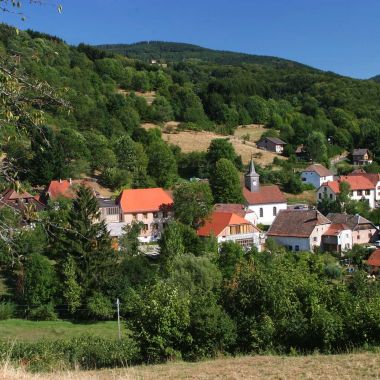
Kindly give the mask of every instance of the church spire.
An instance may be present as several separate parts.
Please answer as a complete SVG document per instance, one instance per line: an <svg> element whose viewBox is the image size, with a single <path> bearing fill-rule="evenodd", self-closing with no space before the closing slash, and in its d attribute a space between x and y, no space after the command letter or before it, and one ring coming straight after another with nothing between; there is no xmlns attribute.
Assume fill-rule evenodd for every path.
<svg viewBox="0 0 380 380"><path fill-rule="evenodd" d="M257 192L261 189L260 188L259 174L256 172L254 164L253 158L252 156L248 172L245 175L245 186L252 192Z"/></svg>

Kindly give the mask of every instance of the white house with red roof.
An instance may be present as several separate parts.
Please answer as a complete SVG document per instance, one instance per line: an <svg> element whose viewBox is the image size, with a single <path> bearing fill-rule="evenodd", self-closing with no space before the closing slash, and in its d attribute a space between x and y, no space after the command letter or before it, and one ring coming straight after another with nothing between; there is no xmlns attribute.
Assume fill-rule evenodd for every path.
<svg viewBox="0 0 380 380"><path fill-rule="evenodd" d="M334 179L333 173L328 169L324 166L320 164L313 164L304 169L301 174L301 180L305 183L312 184L315 188L319 188L322 184L326 182L333 181Z"/></svg>
<svg viewBox="0 0 380 380"><path fill-rule="evenodd" d="M353 241L353 232L349 226L345 224L341 223L332 223L328 229L322 236L322 243L323 249L329 251L342 253L348 250L352 249Z"/></svg>
<svg viewBox="0 0 380 380"><path fill-rule="evenodd" d="M226 211L214 211L208 218L203 226L198 229L197 234L204 237L215 236L219 244L228 241L232 241L237 243L247 249L255 247L260 251L261 249L261 239L260 237L261 231L255 226L247 220L235 213Z"/></svg>
<svg viewBox="0 0 380 380"><path fill-rule="evenodd" d="M121 221L114 224L106 223L112 236L112 231L117 231L121 235L123 226L137 222L143 223L143 227L139 239L142 242L148 242L157 241L161 236L161 234L166 225L174 216L172 209L173 203L173 199L170 193L161 188L149 188L145 189L127 189L122 191L116 201L120 208L121 214Z"/></svg>
<svg viewBox="0 0 380 380"><path fill-rule="evenodd" d="M320 201L325 198L335 200L337 196L340 192L340 183L345 182L350 186L350 198L354 200L361 201L366 201L371 209L377 207L377 202L376 185L367 176L363 175L350 175L346 176L342 176L337 180L327 182L321 185L321 186L317 191L317 201Z"/></svg>
<svg viewBox="0 0 380 380"><path fill-rule="evenodd" d="M243 190L243 195L246 201L249 210L255 212L257 216L257 224L271 225L279 212L281 210L287 209L287 201L283 194L277 185L260 185L259 175L255 170L253 159L251 161L249 170L245 175L245 182Z"/></svg>

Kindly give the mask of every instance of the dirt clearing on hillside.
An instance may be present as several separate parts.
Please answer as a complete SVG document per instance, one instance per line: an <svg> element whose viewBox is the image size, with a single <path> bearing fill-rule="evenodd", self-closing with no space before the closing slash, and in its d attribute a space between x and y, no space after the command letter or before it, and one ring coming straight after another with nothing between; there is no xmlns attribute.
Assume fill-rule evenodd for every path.
<svg viewBox="0 0 380 380"><path fill-rule="evenodd" d="M194 151L207 151L208 148L212 140L218 138L224 138L229 140L233 145L238 155L241 155L243 163L246 164L250 161L252 155L259 164L266 166L272 163L274 158L287 159L284 157L274 153L258 149L255 142L259 140L260 137L265 130L264 126L258 125L251 125L239 127L236 129L234 137L233 135L226 136L206 131L175 131L176 126L176 122L167 122L163 128L151 123L141 124L144 129L159 128L162 130L162 138L170 144L177 145L180 147L183 152L188 153ZM250 140L245 141L242 137L250 135ZM168 128L169 126L173 131L170 133L165 132Z"/></svg>

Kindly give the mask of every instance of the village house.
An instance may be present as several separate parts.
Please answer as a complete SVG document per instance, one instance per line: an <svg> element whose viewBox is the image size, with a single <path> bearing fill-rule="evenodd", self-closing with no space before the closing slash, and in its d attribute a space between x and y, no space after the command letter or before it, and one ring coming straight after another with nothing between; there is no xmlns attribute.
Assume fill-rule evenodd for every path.
<svg viewBox="0 0 380 380"><path fill-rule="evenodd" d="M328 213L327 218L334 224L341 224L348 227L352 232L352 236L351 247L355 244L367 244L373 241L377 240L378 230L374 224L360 215L352 215L341 213Z"/></svg>
<svg viewBox="0 0 380 380"><path fill-rule="evenodd" d="M81 185L90 188L95 196L99 195L95 188L96 181L91 180L87 179L77 179L73 180L71 179L66 179L52 180L47 187L43 192L41 198L46 204L48 200L56 200L60 198L74 199L76 195L76 188Z"/></svg>
<svg viewBox="0 0 380 380"><path fill-rule="evenodd" d="M321 201L322 199L327 198L335 201L337 196L340 192L340 183L343 182L347 183L350 187L350 198L353 200L362 201L366 201L371 209L377 207L376 197L377 199L376 190L376 186L370 179L365 176L361 175L350 175L346 176L342 176L337 180L327 182L323 183L317 191L317 202Z"/></svg>
<svg viewBox="0 0 380 380"><path fill-rule="evenodd" d="M34 211L42 211L45 207L43 203L41 203L38 196L34 196L27 192L26 191L22 192L18 192L13 189L7 189L1 194L0 201L0 207L10 207L15 210L20 211L24 211L29 208Z"/></svg>
<svg viewBox="0 0 380 380"><path fill-rule="evenodd" d="M380 272L380 249L376 249L376 250L372 252L367 261L367 263L370 267L370 272L373 274L379 274Z"/></svg>
<svg viewBox="0 0 380 380"><path fill-rule="evenodd" d="M232 212L222 211L213 211L203 226L198 229L197 234L202 237L215 236L219 244L228 241L232 241L237 243L247 249L255 247L260 251L261 249L261 245L260 230L246 219Z"/></svg>
<svg viewBox="0 0 380 380"><path fill-rule="evenodd" d="M354 165L364 165L372 163L372 160L370 155L369 150L364 148L365 149L354 149L352 153L352 160Z"/></svg>
<svg viewBox="0 0 380 380"><path fill-rule="evenodd" d="M167 224L173 217L173 198L168 192L161 188L149 188L145 189L131 189L123 190L115 202L120 208L121 214L119 222L107 223L109 230L114 227L114 231L119 231L121 236L123 226L137 222L141 223L143 227L139 238L140 242L148 242L157 241L161 236L163 230ZM112 223L117 223L113 226Z"/></svg>
<svg viewBox="0 0 380 380"><path fill-rule="evenodd" d="M331 224L327 231L323 234L322 239L322 246L324 250L332 252L337 252L342 253L346 251L351 249L353 244L353 231L346 225L342 223L335 223Z"/></svg>
<svg viewBox="0 0 380 380"><path fill-rule="evenodd" d="M260 182L259 175L255 170L254 163L252 159L250 165L248 172L245 174L245 178L243 190L243 195L247 204L247 209L254 212L257 217L257 224L271 225L280 210L284 210L287 209L287 202L283 194L277 185L261 185Z"/></svg>
<svg viewBox="0 0 380 380"><path fill-rule="evenodd" d="M248 208L246 205L240 204L215 204L214 207L214 211L226 212L230 212L234 213L247 220L254 225L258 225L258 217L256 213Z"/></svg>
<svg viewBox="0 0 380 380"><path fill-rule="evenodd" d="M313 164L304 169L301 174L301 180L305 183L312 184L315 188L319 188L323 183L334 180L334 176L332 172L324 166L320 164Z"/></svg>
<svg viewBox="0 0 380 380"><path fill-rule="evenodd" d="M258 148L273 152L280 154L282 154L284 150L286 143L280 139L275 137L263 137L256 144Z"/></svg>
<svg viewBox="0 0 380 380"><path fill-rule="evenodd" d="M380 203L380 174L378 173L367 173L362 169L358 169L351 172L353 173L348 174L348 177L362 177L368 179L373 184L375 200L375 207L378 207Z"/></svg>
<svg viewBox="0 0 380 380"><path fill-rule="evenodd" d="M281 210L272 224L267 233L267 238L271 238L275 240L277 244L284 246L288 249L294 251L314 251L314 249L321 246L322 241L322 237L328 230L331 224L330 220L324 216L317 210Z"/></svg>

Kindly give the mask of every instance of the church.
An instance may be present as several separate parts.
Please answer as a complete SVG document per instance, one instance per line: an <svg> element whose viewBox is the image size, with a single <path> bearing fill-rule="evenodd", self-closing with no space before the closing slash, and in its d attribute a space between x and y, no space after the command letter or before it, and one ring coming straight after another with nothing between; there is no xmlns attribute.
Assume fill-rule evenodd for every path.
<svg viewBox="0 0 380 380"><path fill-rule="evenodd" d="M278 211L287 209L287 201L283 194L277 185L261 185L259 175L255 169L254 163L252 158L248 171L245 175L244 182L243 195L246 201L248 210L253 211L257 216L257 223L264 225L271 225L279 212Z"/></svg>

